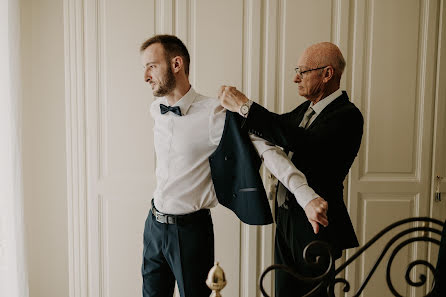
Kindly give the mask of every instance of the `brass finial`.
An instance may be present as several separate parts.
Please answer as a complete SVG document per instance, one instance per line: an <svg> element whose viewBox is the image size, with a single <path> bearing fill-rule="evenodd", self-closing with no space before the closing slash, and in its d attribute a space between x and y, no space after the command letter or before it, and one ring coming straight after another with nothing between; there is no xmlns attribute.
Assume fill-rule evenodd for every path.
<svg viewBox="0 0 446 297"><path fill-rule="evenodd" d="M209 272L206 282L207 285L213 292L210 297L221 297L220 291L226 286L226 281L225 274L223 270L219 265L219 262L215 262L215 265L213 266Z"/></svg>

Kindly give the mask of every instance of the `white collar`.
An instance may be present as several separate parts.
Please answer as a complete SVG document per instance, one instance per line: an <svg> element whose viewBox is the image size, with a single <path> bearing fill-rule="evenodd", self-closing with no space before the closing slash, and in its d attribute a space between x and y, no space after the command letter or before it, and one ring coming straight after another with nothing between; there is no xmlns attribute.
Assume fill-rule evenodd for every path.
<svg viewBox="0 0 446 297"><path fill-rule="evenodd" d="M181 113L183 116L186 115L190 107L195 100L197 94L193 88L191 86L189 90L179 101L178 101L172 106L176 106L180 107ZM168 102L166 98L164 97L163 96L163 100L168 106Z"/></svg>
<svg viewBox="0 0 446 297"><path fill-rule="evenodd" d="M313 104L310 105L311 107L315 112L318 116L322 111L322 110L337 98L342 95L342 91L339 89L337 90L326 97L320 100L320 101L313 105Z"/></svg>

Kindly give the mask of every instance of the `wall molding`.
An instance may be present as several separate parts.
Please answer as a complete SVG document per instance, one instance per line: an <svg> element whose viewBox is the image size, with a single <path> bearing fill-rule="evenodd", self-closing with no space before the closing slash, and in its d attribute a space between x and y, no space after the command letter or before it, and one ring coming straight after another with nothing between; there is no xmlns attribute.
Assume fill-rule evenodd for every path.
<svg viewBox="0 0 446 297"><path fill-rule="evenodd" d="M261 46L260 42L261 38L261 8L258 1L250 0L244 0L243 5L243 44L242 67L243 74L242 77L242 91L250 98L259 98L260 80L260 50ZM252 296L256 296L256 292L258 276L257 265L257 260L259 252L258 239L258 228L240 223L241 230L240 255L240 278L239 282L240 292L240 296L245 297Z"/></svg>
<svg viewBox="0 0 446 297"><path fill-rule="evenodd" d="M175 5L174 0L155 0L155 9L157 18L155 18L155 25L156 23L155 30L156 34L173 34L175 26Z"/></svg>
<svg viewBox="0 0 446 297"><path fill-rule="evenodd" d="M84 13L84 0L64 0L65 83L66 125L67 175L68 224L69 292L69 297L88 297L88 279L87 204L86 145L85 141L86 137L85 88L85 72Z"/></svg>
<svg viewBox="0 0 446 297"><path fill-rule="evenodd" d="M82 0L64 0L65 46L66 130L67 140L66 144L67 154L67 181L69 252L69 277L70 297L108 296L108 254L104 253L104 241L107 231L103 224L105 203L102 198L96 195L94 187L94 181L102 180L108 175L106 142L107 116L107 110L106 93L104 73L105 67L103 46L105 42L105 34L104 17L105 1L99 0L86 2ZM96 146L97 150L87 151L90 145ZM89 163L92 158L98 162Z"/></svg>
<svg viewBox="0 0 446 297"><path fill-rule="evenodd" d="M391 201L411 206L410 207L408 217L413 217L420 216L419 210L420 198L420 193L392 192L378 192L380 193L367 192L367 193L358 193L357 218L363 222L357 226L360 227L356 230L359 241L364 243L371 238L366 238L365 227L367 224L367 203L381 203L385 204ZM362 254L351 269L355 269L357 277L354 280L354 288L359 288L361 281L365 279L370 270L370 266L366 269L365 264L366 260L366 254ZM418 259L423 259L424 257L420 251L421 243L415 243L409 247L407 254L407 263ZM411 273L411 279L416 279L420 273L426 274L426 271L424 267L415 267ZM417 293L421 288L409 287L408 293L410 297L420 296ZM391 272L391 275L395 278L396 274ZM383 261L387 259L388 255L386 255ZM370 295L370 290L367 294L365 295ZM414 226L419 226L419 224L415 224ZM398 279L394 279L397 283Z"/></svg>
<svg viewBox="0 0 446 297"><path fill-rule="evenodd" d="M365 130L362 148L360 154L362 157L359 162L360 174L360 180L370 182L388 182L389 180L393 182L419 182L422 178L422 170L423 135L431 130L423 121L425 113L425 108L432 108L431 102L426 102L425 98L429 98L429 87L426 86L426 77L435 77L430 72L434 71L428 67L428 60L432 58L427 53L430 48L434 48L429 45L429 40L435 37L429 31L432 25L430 19L435 19L435 14L431 11L433 4L428 1L423 1L419 3L420 7L418 27L419 33L418 32L420 48L417 54L417 67L418 70L415 100L415 113L414 118L415 124L413 133L414 149L412 157L413 169L411 172L377 172L369 170L370 140L371 101L371 76L372 58L371 47L373 43L373 10L375 1L369 0L363 5L365 22L363 26L364 45L363 62L364 71L357 71L363 73L364 77L360 92L362 96L351 96L362 98L364 108L365 112L364 118L365 122Z"/></svg>
<svg viewBox="0 0 446 297"><path fill-rule="evenodd" d="M278 102L278 73L279 45L279 0L264 0L262 8L263 27L262 36L262 49L263 47L261 64L263 67L261 68L262 74L262 87L259 95L260 103L268 109L277 112Z"/></svg>

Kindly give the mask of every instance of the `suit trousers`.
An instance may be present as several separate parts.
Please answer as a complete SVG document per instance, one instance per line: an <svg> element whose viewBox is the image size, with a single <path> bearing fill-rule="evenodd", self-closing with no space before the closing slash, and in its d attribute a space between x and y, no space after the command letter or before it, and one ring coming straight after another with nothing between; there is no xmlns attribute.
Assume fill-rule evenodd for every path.
<svg viewBox="0 0 446 297"><path fill-rule="evenodd" d="M291 268L297 273L306 277L315 277L323 274L329 266L329 258L322 256L319 259L319 265L312 265L306 262L303 256L304 249L310 241L319 240L326 241L327 236L325 228L321 227L318 235L314 234L311 224L310 224L307 219L304 211L292 197L292 201L287 201L286 205L277 208L277 222L275 244L275 263L286 265ZM275 296L280 297L303 296L314 288L319 282L305 282L295 278L285 271L276 270L275 275ZM328 255L321 249L311 249L309 255L312 260L321 255ZM327 296L326 287L311 296ZM339 258L342 252L332 251L335 258ZM329 273L333 275L334 269L334 263Z"/></svg>
<svg viewBox="0 0 446 297"><path fill-rule="evenodd" d="M173 296L176 279L181 297L208 297L212 291L207 287L205 282L209 271L212 267L214 263L214 238L212 218L209 210L201 210L188 216L194 219L183 222L181 221L173 224L161 223L157 221L151 210L146 220L144 232L144 242L142 272L143 282L143 297L160 297Z"/></svg>

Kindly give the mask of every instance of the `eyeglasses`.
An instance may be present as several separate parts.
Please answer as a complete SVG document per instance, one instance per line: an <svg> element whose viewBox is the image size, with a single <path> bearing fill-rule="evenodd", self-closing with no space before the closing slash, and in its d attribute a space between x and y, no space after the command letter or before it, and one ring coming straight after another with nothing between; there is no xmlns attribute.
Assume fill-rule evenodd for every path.
<svg viewBox="0 0 446 297"><path fill-rule="evenodd" d="M316 70L324 69L325 68L329 66L327 65L328 66L324 66L320 67L307 70L302 71L300 68L300 67L295 68L295 72L301 77L299 78L303 78L303 74L309 72Z"/></svg>

